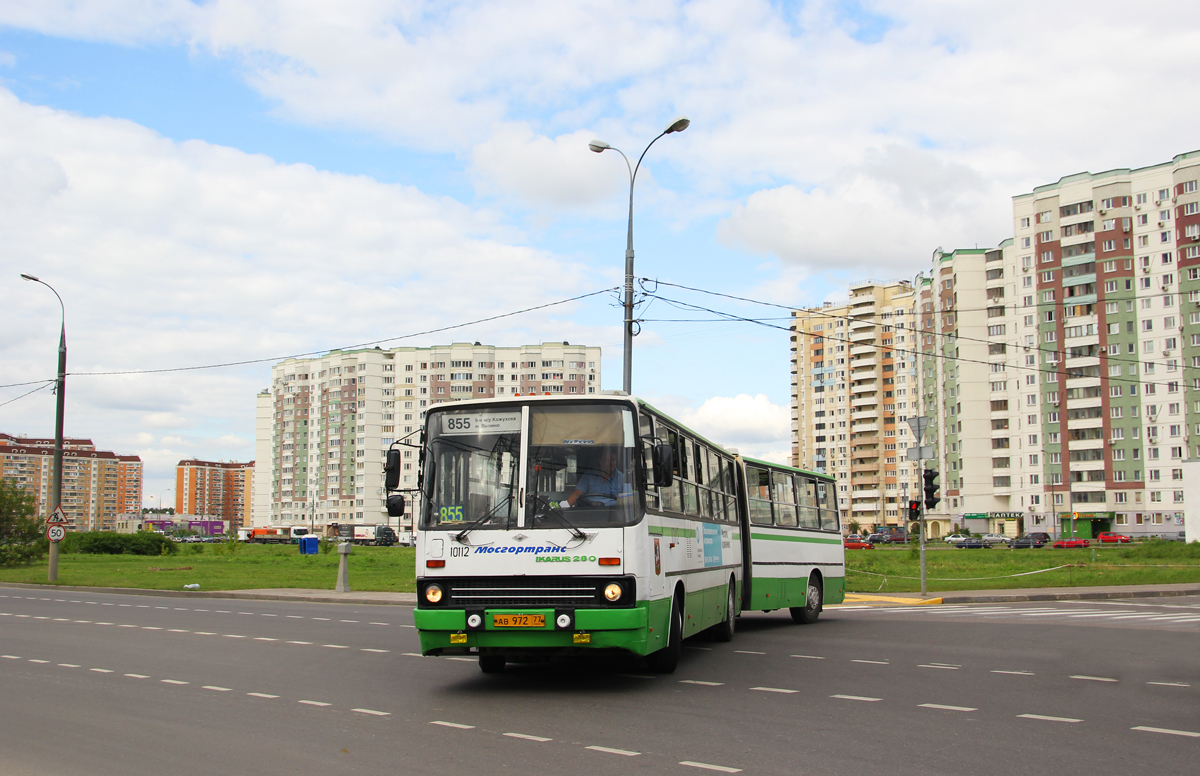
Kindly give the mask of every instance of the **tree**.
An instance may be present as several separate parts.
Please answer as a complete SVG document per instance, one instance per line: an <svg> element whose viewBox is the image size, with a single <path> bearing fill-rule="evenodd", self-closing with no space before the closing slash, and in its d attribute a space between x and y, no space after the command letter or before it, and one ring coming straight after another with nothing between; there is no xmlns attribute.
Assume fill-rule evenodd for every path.
<svg viewBox="0 0 1200 776"><path fill-rule="evenodd" d="M0 567L30 564L40 558L44 551L41 541L42 522L37 519L33 494L0 477Z"/></svg>

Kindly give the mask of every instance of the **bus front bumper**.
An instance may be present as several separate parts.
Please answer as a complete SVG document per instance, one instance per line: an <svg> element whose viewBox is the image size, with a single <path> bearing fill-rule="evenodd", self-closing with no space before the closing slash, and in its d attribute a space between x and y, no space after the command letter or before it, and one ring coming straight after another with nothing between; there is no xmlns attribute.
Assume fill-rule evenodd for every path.
<svg viewBox="0 0 1200 776"><path fill-rule="evenodd" d="M572 611L572 626L564 629L556 626L555 619L563 610L540 608L519 609L499 608L482 610L482 624L473 630L467 627L467 611L463 609L415 609L414 617L423 655L448 655L476 653L533 654L566 654L597 650L621 650L643 655L662 647L661 628L651 624L651 603L639 602L635 607L618 609L576 609ZM493 616L504 614L543 615L545 625L538 627L496 627Z"/></svg>

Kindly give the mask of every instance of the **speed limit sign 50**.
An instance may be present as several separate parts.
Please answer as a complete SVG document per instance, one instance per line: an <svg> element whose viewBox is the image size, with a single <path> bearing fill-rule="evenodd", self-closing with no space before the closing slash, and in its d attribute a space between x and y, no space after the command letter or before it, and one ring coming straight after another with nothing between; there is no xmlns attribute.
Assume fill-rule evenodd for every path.
<svg viewBox="0 0 1200 776"><path fill-rule="evenodd" d="M65 528L60 525L52 525L47 530L47 536L50 541L55 542L62 541L65 537Z"/></svg>

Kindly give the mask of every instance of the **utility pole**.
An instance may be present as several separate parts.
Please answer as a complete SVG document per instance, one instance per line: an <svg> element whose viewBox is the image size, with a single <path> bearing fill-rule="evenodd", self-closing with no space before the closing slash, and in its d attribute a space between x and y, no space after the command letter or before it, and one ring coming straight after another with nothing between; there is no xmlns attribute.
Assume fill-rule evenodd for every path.
<svg viewBox="0 0 1200 776"><path fill-rule="evenodd" d="M929 486L931 480L927 478L926 471L923 467L923 460L934 457L934 446L922 446L921 443L925 432L929 425L929 418L925 416L915 416L909 418L907 422L916 440L916 444L908 448L906 458L911 461L917 461L925 484L925 490L923 502L919 502L919 517L918 521L920 566L921 596L927 595L926 572L926 523L925 518L928 507L932 506L929 502L930 493ZM935 479L937 472L933 472Z"/></svg>

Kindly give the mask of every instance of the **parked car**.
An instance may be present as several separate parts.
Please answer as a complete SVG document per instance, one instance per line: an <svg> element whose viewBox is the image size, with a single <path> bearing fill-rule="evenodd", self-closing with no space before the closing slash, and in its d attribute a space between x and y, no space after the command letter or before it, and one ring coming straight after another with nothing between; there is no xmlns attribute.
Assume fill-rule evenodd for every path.
<svg viewBox="0 0 1200 776"><path fill-rule="evenodd" d="M1086 548L1090 546L1089 540L1080 538L1067 538L1054 542L1053 548Z"/></svg>
<svg viewBox="0 0 1200 776"><path fill-rule="evenodd" d="M902 532L895 532L897 533L890 534L888 540L890 543L901 544L907 543L909 539L908 533Z"/></svg>
<svg viewBox="0 0 1200 776"><path fill-rule="evenodd" d="M989 545L1002 544L1006 544L1010 541L1010 537L1004 535L988 533L981 537L980 538Z"/></svg>
<svg viewBox="0 0 1200 776"><path fill-rule="evenodd" d="M873 545L878 544L886 544L889 540L889 535L882 533L871 533L866 539L867 542Z"/></svg>
<svg viewBox="0 0 1200 776"><path fill-rule="evenodd" d="M1024 536L1034 537L1043 544L1049 543L1053 540L1047 532L1028 532Z"/></svg>
<svg viewBox="0 0 1200 776"><path fill-rule="evenodd" d="M965 549L980 549L978 548L990 549L992 546L981 537L969 536L971 537L963 537L962 540L954 545L956 548Z"/></svg>
<svg viewBox="0 0 1200 776"><path fill-rule="evenodd" d="M1027 534L1014 539L1009 546L1014 549L1023 548L1041 548L1048 542L1041 539L1039 535L1035 534Z"/></svg>
<svg viewBox="0 0 1200 776"><path fill-rule="evenodd" d="M860 537L855 535L852 535L845 538L844 545L845 549L873 549L873 545Z"/></svg>
<svg viewBox="0 0 1200 776"><path fill-rule="evenodd" d="M945 537L944 541L949 544L956 546L970 537L959 534L954 534Z"/></svg>
<svg viewBox="0 0 1200 776"><path fill-rule="evenodd" d="M1101 543L1129 543L1132 539L1128 536L1119 534L1112 532L1100 532L1097 537L1097 541Z"/></svg>

